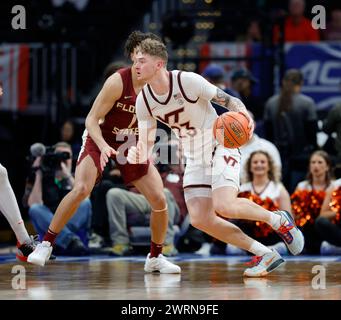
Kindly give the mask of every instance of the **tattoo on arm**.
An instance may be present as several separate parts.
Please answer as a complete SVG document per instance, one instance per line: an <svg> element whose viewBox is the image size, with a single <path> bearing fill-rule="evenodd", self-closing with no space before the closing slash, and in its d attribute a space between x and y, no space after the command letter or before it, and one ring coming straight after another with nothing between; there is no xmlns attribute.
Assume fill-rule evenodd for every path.
<svg viewBox="0 0 341 320"><path fill-rule="evenodd" d="M235 112L242 111L246 111L246 107L245 106L241 100L230 95L218 88L217 87L217 92L215 96L213 97L212 101L217 104L231 111L237 111Z"/></svg>

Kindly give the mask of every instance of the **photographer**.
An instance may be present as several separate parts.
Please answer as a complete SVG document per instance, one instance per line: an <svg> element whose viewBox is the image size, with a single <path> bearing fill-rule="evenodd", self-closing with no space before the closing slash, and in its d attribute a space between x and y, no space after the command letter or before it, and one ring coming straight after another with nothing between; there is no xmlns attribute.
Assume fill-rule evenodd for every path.
<svg viewBox="0 0 341 320"><path fill-rule="evenodd" d="M29 178L26 188L27 203L29 208L29 215L36 230L42 239L53 217L53 213L63 198L72 188L74 183L74 179L71 172L72 168L72 151L70 145L64 142L59 142L50 150L44 151L42 156L37 156L34 161L32 167L32 179ZM87 243L87 238L91 220L91 204L89 199L85 199L81 204L77 211L64 228L57 238L56 243L56 250L59 254L68 255L88 255L88 249L83 242Z"/></svg>

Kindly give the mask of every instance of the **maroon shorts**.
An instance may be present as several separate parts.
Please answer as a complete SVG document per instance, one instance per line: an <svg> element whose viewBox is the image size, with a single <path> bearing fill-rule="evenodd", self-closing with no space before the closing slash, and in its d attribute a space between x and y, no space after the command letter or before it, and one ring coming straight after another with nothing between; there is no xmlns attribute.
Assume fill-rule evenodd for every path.
<svg viewBox="0 0 341 320"><path fill-rule="evenodd" d="M125 184L129 184L129 183L142 177L147 174L149 166L149 161L145 164L132 164L128 163L125 157L121 156L121 160L125 160L125 164L120 163L120 161L117 161L116 157L113 158L117 166L120 171ZM77 165L78 166L84 158L88 155L90 155L94 162L96 166L98 173L96 184L101 180L102 176L102 172L100 164L100 157L101 153L96 143L92 140L90 136L87 136L83 144L78 158ZM117 150L120 144L111 144L110 146L116 150Z"/></svg>

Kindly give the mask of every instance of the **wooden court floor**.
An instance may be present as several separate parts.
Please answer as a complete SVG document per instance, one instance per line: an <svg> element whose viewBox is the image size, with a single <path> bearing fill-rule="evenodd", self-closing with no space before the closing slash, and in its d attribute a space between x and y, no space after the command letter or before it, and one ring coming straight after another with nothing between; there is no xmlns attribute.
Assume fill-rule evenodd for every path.
<svg viewBox="0 0 341 320"><path fill-rule="evenodd" d="M182 275L160 274L146 274L143 270L144 257L116 258L109 258L101 256L82 259L61 258L48 264L44 267L18 263L14 259L0 260L0 299L5 300L63 299L82 300L86 299L117 300L165 300L212 300L337 300L341 300L341 257L290 257L285 264L265 278L244 278L242 274L245 267L246 257L225 257L217 258L179 257L172 259L182 267ZM25 289L12 289L20 284L25 283ZM24 271L25 279L18 280L17 275L22 276Z"/></svg>

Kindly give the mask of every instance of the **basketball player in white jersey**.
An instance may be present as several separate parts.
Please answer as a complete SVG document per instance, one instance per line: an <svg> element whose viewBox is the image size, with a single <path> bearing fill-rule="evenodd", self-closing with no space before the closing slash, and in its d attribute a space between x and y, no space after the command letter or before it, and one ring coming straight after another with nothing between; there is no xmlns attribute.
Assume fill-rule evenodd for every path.
<svg viewBox="0 0 341 320"><path fill-rule="evenodd" d="M8 174L6 168L0 164L0 209L6 218L15 234L17 239L17 244L18 250L16 254L16 257L18 260L26 262L29 254L32 253L35 247L35 242L34 238L29 236L24 224L13 190L11 186L8 178ZM3 92L1 85L0 88L0 97L2 96Z"/></svg>
<svg viewBox="0 0 341 320"><path fill-rule="evenodd" d="M285 260L275 251L270 249L246 235L235 225L218 216L234 219L242 219L266 222L282 237L291 253L297 255L302 251L304 244L304 239L302 234L296 226L290 214L285 211L270 212L247 199L237 198L239 187L240 155L238 149L226 149L213 140L212 128L217 115L210 101L218 104L229 110L241 112L250 119L250 130L252 135L253 127L252 121L249 117L245 106L240 100L229 95L213 85L197 74L190 72L168 71L166 67L168 56L165 45L157 41L148 39L141 42L136 58L136 67L137 77L147 83L137 97L136 110L140 135L137 147L130 147L128 154L128 161L132 163L143 163L150 157L155 139L155 131L158 120L166 124L177 133L183 144L185 156L187 160L184 181L185 199L193 226L224 242L229 243L250 252L255 256L251 262L253 266L245 270L244 275L252 277L264 276L282 264Z"/></svg>

